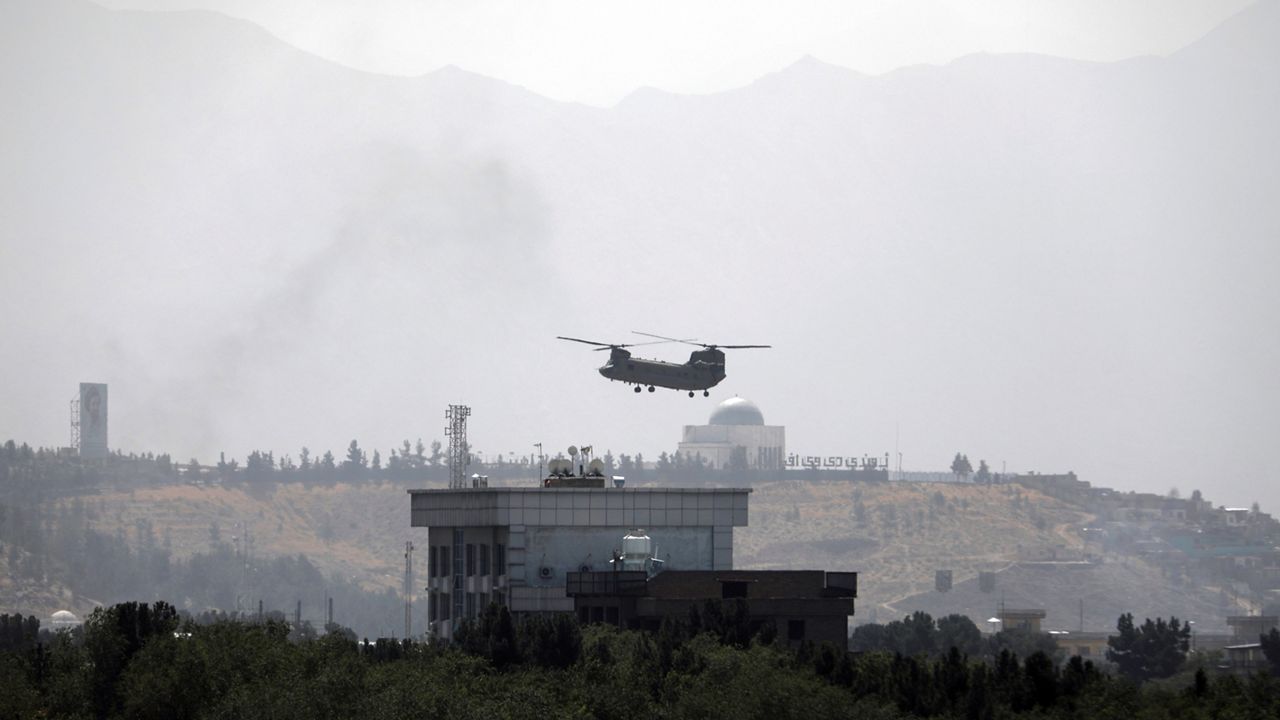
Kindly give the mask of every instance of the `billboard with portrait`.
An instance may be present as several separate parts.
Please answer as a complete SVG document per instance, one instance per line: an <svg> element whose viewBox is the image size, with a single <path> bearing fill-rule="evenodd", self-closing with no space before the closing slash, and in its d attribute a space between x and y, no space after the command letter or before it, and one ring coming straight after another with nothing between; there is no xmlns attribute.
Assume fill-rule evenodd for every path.
<svg viewBox="0 0 1280 720"><path fill-rule="evenodd" d="M98 383L80 383L79 421L80 441L79 453L82 458L93 459L102 459L108 456L108 389L106 384Z"/></svg>

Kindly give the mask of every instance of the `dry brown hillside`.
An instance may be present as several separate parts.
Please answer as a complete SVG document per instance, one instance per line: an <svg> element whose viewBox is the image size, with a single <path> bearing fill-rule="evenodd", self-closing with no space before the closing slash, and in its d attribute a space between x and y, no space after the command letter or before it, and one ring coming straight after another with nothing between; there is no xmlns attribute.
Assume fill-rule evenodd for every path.
<svg viewBox="0 0 1280 720"><path fill-rule="evenodd" d="M933 483L874 483L820 482L795 480L758 485L752 495L750 526L735 533L735 564L743 567L848 569L860 572L860 614L934 587L935 570L950 569L957 583L984 570L1002 569L1023 553L1054 547L1081 549L1081 542L1073 530L1089 518L1074 506L1018 486L986 486ZM883 607L892 617L897 610Z"/></svg>
<svg viewBox="0 0 1280 720"><path fill-rule="evenodd" d="M857 570L862 573L862 605L885 603L931 588L935 568L953 569L957 582L981 569L1001 568L1016 558L1020 549L1080 543L1066 528L1079 525L1084 516L1075 508L1032 491L1007 486L987 487L941 484L858 484L796 480L761 484L752 493L749 527L736 531L736 564L743 567L770 568L802 567ZM243 535L242 525L247 524L256 554L305 554L325 569L372 585L399 587L404 540L415 536L408 526L408 500L403 487L388 483L351 485L342 483L333 486L278 485L273 492L247 491L241 487L177 485L101 495L104 521L132 533L139 519L148 518L158 538L169 532L173 552L180 557L209 547L213 525L224 542ZM864 509L862 522L855 512L859 499Z"/></svg>
<svg viewBox="0 0 1280 720"><path fill-rule="evenodd" d="M1035 557L1049 550L1067 554L1084 549L1075 529L1091 520L1080 508L1017 485L984 486L936 483L852 483L840 481L791 480L759 484L752 493L749 526L735 531L735 565L750 568L811 568L852 570L860 572L859 619L884 621L904 615L905 599L933 592L935 570L952 570L956 586L973 580L979 571L1007 569L1020 558ZM389 483L352 485L341 483L333 486L279 485L269 492L238 487L178 485L100 495L102 522L134 534L138 519L148 518L157 537L169 536L173 553L180 557L209 547L214 524L223 542L241 537L247 524L257 556L304 553L327 573L337 573L370 588L400 587L405 539L421 538L421 531L408 528L408 500L404 487ZM1118 597L1186 593L1186 588L1163 587L1158 573L1139 571L1112 575Z"/></svg>
<svg viewBox="0 0 1280 720"><path fill-rule="evenodd" d="M389 483L323 486L296 484L275 485L268 490L216 485L173 485L100 495L102 523L109 529L119 526L132 535L140 519L149 520L156 537L169 537L171 551L179 559L210 548L215 528L221 542L240 543L247 527L251 553L257 556L304 554L327 574L337 573L370 588L401 587L404 541L415 537L408 526L408 499L404 488Z"/></svg>

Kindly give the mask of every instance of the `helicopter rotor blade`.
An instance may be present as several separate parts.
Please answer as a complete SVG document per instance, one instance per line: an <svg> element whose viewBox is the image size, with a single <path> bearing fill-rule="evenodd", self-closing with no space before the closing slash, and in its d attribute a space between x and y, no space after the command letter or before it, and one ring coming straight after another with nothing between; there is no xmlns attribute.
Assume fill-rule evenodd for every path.
<svg viewBox="0 0 1280 720"><path fill-rule="evenodd" d="M608 343L604 343L582 339L563 336L555 336L559 339L592 345L599 346L602 348L614 347L618 347L617 345L613 345Z"/></svg>
<svg viewBox="0 0 1280 720"><path fill-rule="evenodd" d="M741 349L764 348L771 348L771 345L714 345L710 347L725 349Z"/></svg>
<svg viewBox="0 0 1280 720"><path fill-rule="evenodd" d="M710 347L704 343L695 342L697 338L683 339L671 338L669 337L637 331L631 331L635 334L649 337L658 338L663 342L675 342L706 347ZM645 344L660 344L655 342L656 343L642 343Z"/></svg>

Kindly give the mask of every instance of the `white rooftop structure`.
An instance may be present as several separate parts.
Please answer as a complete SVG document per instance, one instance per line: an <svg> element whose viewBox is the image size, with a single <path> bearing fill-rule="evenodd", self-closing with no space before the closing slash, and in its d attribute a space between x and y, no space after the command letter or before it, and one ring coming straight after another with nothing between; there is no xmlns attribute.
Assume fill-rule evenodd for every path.
<svg viewBox="0 0 1280 720"><path fill-rule="evenodd" d="M734 397L721 402L712 412L706 425L685 425L677 451L688 462L699 456L713 468L722 469L782 470L785 462L785 427L765 425L763 414L756 404L745 398Z"/></svg>

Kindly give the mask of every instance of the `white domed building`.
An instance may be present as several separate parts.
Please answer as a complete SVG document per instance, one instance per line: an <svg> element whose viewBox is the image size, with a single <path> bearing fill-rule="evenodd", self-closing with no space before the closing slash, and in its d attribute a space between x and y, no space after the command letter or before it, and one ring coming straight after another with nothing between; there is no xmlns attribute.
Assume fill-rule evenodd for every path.
<svg viewBox="0 0 1280 720"><path fill-rule="evenodd" d="M780 470L784 468L785 456L785 426L766 426L761 410L746 398L734 397L721 402L712 413L707 425L689 425L684 427L683 440L679 443L677 452L688 460L700 455L712 467L719 469Z"/></svg>
<svg viewBox="0 0 1280 720"><path fill-rule="evenodd" d="M83 622L73 613L66 610L60 610L53 613L50 619L50 625L54 631L65 629L72 629L80 626Z"/></svg>

